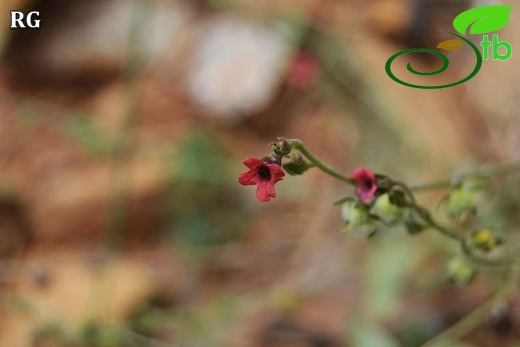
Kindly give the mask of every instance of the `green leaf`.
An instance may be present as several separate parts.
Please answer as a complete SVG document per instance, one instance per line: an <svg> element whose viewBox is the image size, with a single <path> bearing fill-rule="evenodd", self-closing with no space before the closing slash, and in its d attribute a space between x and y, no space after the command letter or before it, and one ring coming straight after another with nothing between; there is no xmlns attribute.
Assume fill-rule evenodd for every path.
<svg viewBox="0 0 520 347"><path fill-rule="evenodd" d="M483 34L496 31L506 26L509 20L510 15L509 14L513 8L509 6L499 5L490 5L488 6L483 6L471 9L463 12L456 17L453 22L453 25L456 30L463 35L465 35L467 28L471 26L470 30L470 34Z"/></svg>
<svg viewBox="0 0 520 347"><path fill-rule="evenodd" d="M283 164L283 167L286 172L290 175L301 175L311 167L306 163L298 164L291 162L290 162Z"/></svg>

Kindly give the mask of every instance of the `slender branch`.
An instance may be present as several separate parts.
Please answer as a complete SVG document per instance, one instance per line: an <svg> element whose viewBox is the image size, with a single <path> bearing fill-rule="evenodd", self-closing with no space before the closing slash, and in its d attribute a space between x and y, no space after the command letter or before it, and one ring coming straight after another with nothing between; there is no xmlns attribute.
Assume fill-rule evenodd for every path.
<svg viewBox="0 0 520 347"><path fill-rule="evenodd" d="M438 181L422 184L414 185L410 186L410 190L414 192L420 192L430 190L447 188L451 186L453 180L449 179L444 179Z"/></svg>
<svg viewBox="0 0 520 347"><path fill-rule="evenodd" d="M391 180L391 186L397 186L401 188L409 198L409 207L413 209L430 228L434 229L442 235L458 242L464 254L471 260L480 265L487 266L503 266L512 267L516 262L517 258L513 257L506 257L499 259L490 259L482 257L474 253L467 240L464 236L444 226L436 221L428 210L417 203L414 195L414 191L446 187L450 187L452 179L445 179L436 182L410 187L403 182L395 180ZM289 140L292 147L298 150L308 159L311 164L327 174L351 185L357 185L354 181L323 162L310 153L300 140L296 139ZM520 171L520 163L515 163L485 167L458 175L458 180L463 177L476 175L481 176L488 176L516 171ZM336 201L335 204L340 204L350 199L348 197Z"/></svg>
<svg viewBox="0 0 520 347"><path fill-rule="evenodd" d="M487 177L496 175L501 174L505 174L517 171L520 172L520 162L511 163L492 165L484 166L480 168L473 170L469 170L460 174L455 176L456 181L468 176L480 176ZM447 188L451 186L454 180L450 178L446 178L440 180L424 184L413 185L409 188L415 192L419 192L434 189Z"/></svg>
<svg viewBox="0 0 520 347"><path fill-rule="evenodd" d="M515 258L490 259L481 257L473 253L467 242L466 238L458 233L443 226L436 221L434 219L428 210L417 203L412 191L407 185L399 181L392 181L393 184L402 188L410 199L411 203L411 208L413 208L428 226L436 230L443 235L459 242L461 248L465 255L471 260L480 265L487 266L511 266L515 263Z"/></svg>
<svg viewBox="0 0 520 347"><path fill-rule="evenodd" d="M288 140L291 143L292 147L300 151L314 166L322 171L327 174L351 185L355 185L355 182L335 169L316 158L313 154L308 151L301 141L296 139Z"/></svg>

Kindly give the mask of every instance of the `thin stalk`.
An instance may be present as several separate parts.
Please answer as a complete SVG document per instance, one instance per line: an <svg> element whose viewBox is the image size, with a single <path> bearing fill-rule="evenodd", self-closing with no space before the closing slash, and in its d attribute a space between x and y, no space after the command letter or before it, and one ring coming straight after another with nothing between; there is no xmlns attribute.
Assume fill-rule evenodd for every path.
<svg viewBox="0 0 520 347"><path fill-rule="evenodd" d="M324 163L317 158L310 152L306 148L300 140L292 139L294 140L289 140L293 148L294 148L301 152L315 167L319 169L325 173L342 181L346 183L351 185L355 185L355 182L335 169L328 165Z"/></svg>
<svg viewBox="0 0 520 347"><path fill-rule="evenodd" d="M466 238L462 235L441 225L432 217L430 212L425 208L419 205L416 201L412 191L407 185L399 181L394 181L393 184L402 188L410 199L411 203L410 207L414 209L427 225L437 231L441 234L458 242L465 255L471 260L480 265L487 266L512 266L516 260L510 258L492 259L483 258L473 253L467 242Z"/></svg>
<svg viewBox="0 0 520 347"><path fill-rule="evenodd" d="M410 189L415 192L419 192L428 190L446 188L450 187L454 181L459 180L465 177L470 176L475 176L488 177L501 174L507 174L515 171L520 172L520 162L511 163L492 165L484 166L480 168L473 170L467 171L455 176L456 180L450 179L452 178L447 178L436 181L423 184L414 185L410 186Z"/></svg>

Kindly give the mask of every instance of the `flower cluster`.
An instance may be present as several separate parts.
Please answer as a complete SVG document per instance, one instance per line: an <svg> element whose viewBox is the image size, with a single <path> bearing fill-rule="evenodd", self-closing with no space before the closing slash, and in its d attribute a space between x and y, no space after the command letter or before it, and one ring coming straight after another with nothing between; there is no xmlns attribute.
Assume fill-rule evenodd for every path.
<svg viewBox="0 0 520 347"><path fill-rule="evenodd" d="M402 227L410 234L416 234L428 229L436 230L440 234L459 243L460 253L456 254L448 266L449 277L457 284L468 284L475 276L479 265L489 265L512 266L511 260L488 258L491 253L495 256L503 242L502 236L498 235L487 225L481 225L476 218L481 205L486 201L489 190L488 180L478 175L466 175L452 184L446 185L450 190L440 203L441 209L444 213L445 220L439 222L428 209L418 204L414 192L418 188L413 188L402 182L381 174L374 173L371 169L364 167L355 168L348 176L344 175L318 159L310 153L300 140L279 137L271 146L272 152L260 158L247 158L244 163L248 170L240 174L238 180L241 185L257 185L256 196L259 201L266 202L276 196L275 184L283 179L286 173L292 175L301 175L310 168L314 167L335 178L355 187L355 196L350 195L337 201L336 205L341 205L341 211L345 224L344 230L357 230L370 237L374 235L382 227Z"/></svg>

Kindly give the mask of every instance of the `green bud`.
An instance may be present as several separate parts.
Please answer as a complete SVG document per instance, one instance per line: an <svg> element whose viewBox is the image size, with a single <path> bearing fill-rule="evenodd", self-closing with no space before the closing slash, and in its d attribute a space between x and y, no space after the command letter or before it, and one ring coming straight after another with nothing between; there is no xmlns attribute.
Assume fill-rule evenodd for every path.
<svg viewBox="0 0 520 347"><path fill-rule="evenodd" d="M386 222L393 222L400 219L402 215L403 211L402 209L391 202L390 194L386 193L377 198L373 210L373 212Z"/></svg>
<svg viewBox="0 0 520 347"><path fill-rule="evenodd" d="M341 230L346 232L348 231L355 232L363 235L369 238L373 236L377 233L377 227L373 220L369 220L365 222L360 224L348 224Z"/></svg>
<svg viewBox="0 0 520 347"><path fill-rule="evenodd" d="M300 165L304 164L304 159L301 153L296 151L291 154L291 159L293 164Z"/></svg>
<svg viewBox="0 0 520 347"><path fill-rule="evenodd" d="M475 193L466 190L460 189L456 189L451 192L446 201L445 204L446 209L450 212L457 214L462 212L466 212L475 208L477 202Z"/></svg>
<svg viewBox="0 0 520 347"><path fill-rule="evenodd" d="M276 164L280 166L281 166L282 162L282 157L274 153L270 153L260 158L260 160L268 164Z"/></svg>
<svg viewBox="0 0 520 347"><path fill-rule="evenodd" d="M271 146L273 150L274 153L280 156L284 156L289 154L291 151L292 147L290 143L286 138L282 137L278 137L276 142L272 143Z"/></svg>
<svg viewBox="0 0 520 347"><path fill-rule="evenodd" d="M492 231L486 228L482 228L475 231L471 234L471 241L474 246L479 249L485 252L489 252L501 244L504 241L500 237L496 236Z"/></svg>
<svg viewBox="0 0 520 347"><path fill-rule="evenodd" d="M377 186L380 191L386 192L390 190L391 189L393 184L390 178L386 176L378 174L376 174Z"/></svg>
<svg viewBox="0 0 520 347"><path fill-rule="evenodd" d="M462 257L456 257L449 262L448 267L448 275L451 280L456 284L462 286L467 286L472 282L476 275L477 271L473 264L472 264Z"/></svg>
<svg viewBox="0 0 520 347"><path fill-rule="evenodd" d="M412 234L416 234L422 232L426 227L426 225L420 221L418 219L414 214L412 211L408 211L404 219L404 224L408 233Z"/></svg>
<svg viewBox="0 0 520 347"><path fill-rule="evenodd" d="M389 194L390 202L393 204L399 207L404 207L408 206L408 202L406 201L406 197L404 192L401 190L395 189L389 192L390 196Z"/></svg>
<svg viewBox="0 0 520 347"><path fill-rule="evenodd" d="M365 205L360 204L355 200L346 201L342 206L341 210L342 216L346 223L352 226L356 226L364 224L370 221L369 211Z"/></svg>
<svg viewBox="0 0 520 347"><path fill-rule="evenodd" d="M302 164L297 164L293 162L287 162L282 165L285 171L289 174L294 176L295 175L300 175L307 171L311 166L308 163L304 162L300 163Z"/></svg>
<svg viewBox="0 0 520 347"><path fill-rule="evenodd" d="M460 181L458 185L457 186L461 189L466 191L470 191L476 193L484 193L490 189L490 184L489 179L479 176L470 176L472 177L467 177Z"/></svg>
<svg viewBox="0 0 520 347"><path fill-rule="evenodd" d="M443 206L449 217L454 221L461 225L466 224L471 221L476 214L477 210L477 193L472 191L466 190L459 188L455 188L457 189L452 190L449 195L445 198L443 202Z"/></svg>

